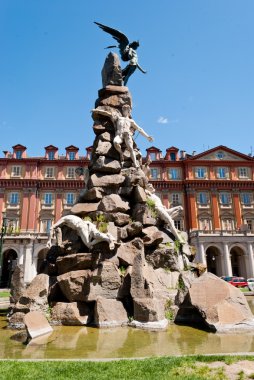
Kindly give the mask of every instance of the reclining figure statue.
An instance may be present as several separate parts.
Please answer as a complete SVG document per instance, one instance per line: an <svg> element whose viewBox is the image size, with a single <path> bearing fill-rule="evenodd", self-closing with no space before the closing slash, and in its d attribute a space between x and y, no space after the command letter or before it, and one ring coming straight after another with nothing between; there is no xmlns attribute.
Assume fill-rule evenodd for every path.
<svg viewBox="0 0 254 380"><path fill-rule="evenodd" d="M180 231L176 229L175 225L174 224L174 219L183 211L183 207L181 206L171 207L173 208L168 209L163 205L160 198L155 194L155 190L151 184L147 184L147 188L145 191L147 195L148 199L152 200L154 204L154 209L157 214L158 219L162 220L163 221L169 226L169 230L172 232L175 237L181 244L185 244L186 242L184 238L181 235Z"/></svg>
<svg viewBox="0 0 254 380"><path fill-rule="evenodd" d="M83 220L79 217L74 215L67 215L59 219L58 222L53 225L50 230L50 235L49 239L47 243L47 246L49 249L52 245L52 240L56 232L58 244L62 242L62 230L58 227L64 226L64 225L72 229L77 232L77 234L81 239L86 246L90 249L96 244L100 242L104 241L108 242L110 250L113 250L115 246L115 239L112 235L108 233L104 233L100 232L92 222Z"/></svg>

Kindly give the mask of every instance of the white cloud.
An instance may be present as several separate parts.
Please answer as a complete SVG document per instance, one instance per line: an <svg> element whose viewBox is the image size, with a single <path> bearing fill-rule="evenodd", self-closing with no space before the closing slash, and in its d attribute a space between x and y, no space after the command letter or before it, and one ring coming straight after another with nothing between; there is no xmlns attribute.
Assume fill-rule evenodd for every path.
<svg viewBox="0 0 254 380"><path fill-rule="evenodd" d="M168 124L168 118L161 116L160 116L157 121L158 123L163 124Z"/></svg>

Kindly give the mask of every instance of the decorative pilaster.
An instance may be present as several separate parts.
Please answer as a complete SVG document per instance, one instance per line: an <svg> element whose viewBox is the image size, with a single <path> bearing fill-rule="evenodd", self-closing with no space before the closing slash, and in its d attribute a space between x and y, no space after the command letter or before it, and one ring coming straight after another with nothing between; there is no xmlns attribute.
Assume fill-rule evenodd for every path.
<svg viewBox="0 0 254 380"><path fill-rule="evenodd" d="M207 266L207 262L205 252L204 245L201 243L199 243L198 250L199 258L199 262Z"/></svg>
<svg viewBox="0 0 254 380"><path fill-rule="evenodd" d="M188 210L189 228L190 230L197 229L197 219L196 215L197 215L196 209L196 205L195 190L193 189L187 189L188 205Z"/></svg>
<svg viewBox="0 0 254 380"><path fill-rule="evenodd" d="M218 202L217 189L211 189L211 199L212 207L213 221L214 229L221 229L221 225L219 215L219 207Z"/></svg>
<svg viewBox="0 0 254 380"><path fill-rule="evenodd" d="M250 277L254 277L254 267L253 250L252 243L248 242L247 246L248 250L248 256L247 269L247 276Z"/></svg>
<svg viewBox="0 0 254 380"><path fill-rule="evenodd" d="M240 199L238 191L233 189L233 202L235 213L236 227L239 228L241 226L242 222L241 214Z"/></svg>
<svg viewBox="0 0 254 380"><path fill-rule="evenodd" d="M232 267L230 257L228 245L229 244L225 243L223 244L224 256L224 263L225 275L228 276L232 276Z"/></svg>

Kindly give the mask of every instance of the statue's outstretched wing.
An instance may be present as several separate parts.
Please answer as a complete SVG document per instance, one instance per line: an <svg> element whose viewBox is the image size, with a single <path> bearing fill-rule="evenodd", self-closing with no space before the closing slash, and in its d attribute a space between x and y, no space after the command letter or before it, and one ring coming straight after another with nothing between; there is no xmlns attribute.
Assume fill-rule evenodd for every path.
<svg viewBox="0 0 254 380"><path fill-rule="evenodd" d="M115 29L104 25L97 22L93 22L97 25L104 31L107 33L111 34L114 39L119 43L118 47L119 47L122 60L124 61L128 61L129 59L128 53L127 53L125 49L129 45L129 41L126 35L119 31ZM114 46L109 46L109 48L112 47L116 47Z"/></svg>

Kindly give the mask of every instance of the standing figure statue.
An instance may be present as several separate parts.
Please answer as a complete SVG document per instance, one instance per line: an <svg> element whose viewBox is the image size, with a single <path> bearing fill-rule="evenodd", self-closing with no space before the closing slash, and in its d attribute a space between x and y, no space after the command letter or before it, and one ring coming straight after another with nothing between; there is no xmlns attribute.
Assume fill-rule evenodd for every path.
<svg viewBox="0 0 254 380"><path fill-rule="evenodd" d="M160 198L155 194L155 190L151 184L147 184L147 188L145 191L147 195L148 199L152 200L154 204L154 209L157 214L158 218L163 221L169 226L169 230L172 232L175 237L181 244L185 244L186 242L184 238L181 235L180 231L176 229L175 225L174 224L174 219L183 211L183 207L181 206L171 207L173 208L168 209L163 205Z"/></svg>
<svg viewBox="0 0 254 380"><path fill-rule="evenodd" d="M105 110L99 109L94 109L91 111L96 117L96 114L106 116L110 118L114 126L115 130L115 137L113 141L114 147L118 151L120 155L120 160L122 164L123 161L123 154L122 150L121 145L124 141L129 152L135 168L139 167L133 147L133 129L138 131L151 142L154 139L146 133L143 129L136 124L134 120L130 118L130 105L123 105L122 110L123 116L119 116L118 112L110 112Z"/></svg>
<svg viewBox="0 0 254 380"><path fill-rule="evenodd" d="M58 236L57 237L58 242L62 242L61 230L60 227L64 225L72 229L77 232L77 234L81 239L86 246L90 249L96 244L105 240L109 245L110 250L113 250L115 246L115 239L112 235L108 233L104 233L100 232L92 222L83 220L79 217L74 215L66 215L59 219L59 221L52 226L50 230L50 235L49 239L47 243L47 247L50 248L52 245L52 240L55 233L56 232Z"/></svg>
<svg viewBox="0 0 254 380"><path fill-rule="evenodd" d="M99 23L95 22L102 30L112 35L112 37L120 44L117 46L114 45L106 47L109 48L119 47L121 57L123 61L129 61L129 64L122 70L122 74L124 82L124 85L126 85L129 78L134 72L138 68L142 73L146 73L146 71L142 69L138 63L138 58L136 50L139 46L139 41L134 41L130 44L126 35L121 32L117 30Z"/></svg>

